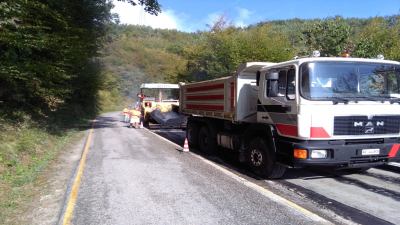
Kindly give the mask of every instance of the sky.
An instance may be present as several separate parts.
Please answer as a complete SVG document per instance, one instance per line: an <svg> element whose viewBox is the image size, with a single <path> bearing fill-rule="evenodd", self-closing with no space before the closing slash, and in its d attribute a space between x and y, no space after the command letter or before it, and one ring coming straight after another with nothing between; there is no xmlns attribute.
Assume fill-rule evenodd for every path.
<svg viewBox="0 0 400 225"><path fill-rule="evenodd" d="M339 15L346 18L366 18L378 16L387 16L396 14L400 14L400 0L246 0L204 0L200 1L188 0L157 0L161 4L162 12L157 16L153 16L144 12L141 6L132 6L127 3L114 1L115 8L111 11L119 15L121 24L130 24L150 26L154 28L171 29L175 29L180 31L191 32L207 30L216 20L222 16L228 19L229 22L238 27L243 27L260 22L265 21L288 19L298 18L303 19L325 18Z"/></svg>

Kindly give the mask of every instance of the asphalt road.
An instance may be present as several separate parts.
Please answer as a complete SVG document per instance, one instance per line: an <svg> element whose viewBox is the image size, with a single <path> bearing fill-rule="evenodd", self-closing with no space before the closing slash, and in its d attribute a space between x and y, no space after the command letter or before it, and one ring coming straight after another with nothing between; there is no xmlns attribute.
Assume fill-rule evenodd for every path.
<svg viewBox="0 0 400 225"><path fill-rule="evenodd" d="M76 201L72 215L72 224L78 225L103 224L204 224L325 224L328 220L336 223L347 221L338 219L334 221L336 215L325 212L314 213L295 203L282 198L269 191L270 184L262 180L257 180L223 165L204 159L196 154L181 152L177 146L162 139L147 130L128 128L121 122L118 114L114 113L99 117L95 125ZM174 136L179 137L179 131L168 130ZM391 202L398 205L398 199L390 198ZM272 186L272 190L283 191ZM285 193L278 193L281 197ZM64 204L71 204L68 200Z"/></svg>
<svg viewBox="0 0 400 225"><path fill-rule="evenodd" d="M400 224L400 168L397 163L395 166L388 166L371 169L364 173L360 174L351 174L341 171L335 171L323 169L289 169L282 179L270 181L256 179L258 184L264 183L266 187L311 210L320 214L332 212L339 217L347 219L349 221L335 221L335 216L329 218L335 223L351 223L376 225L377 224ZM244 179L253 180L255 176L244 166L238 163L235 157L222 150L217 156L205 156L210 160L227 167L232 171L241 175ZM152 131L180 145L183 143L185 132L180 130L167 130L153 129ZM191 149L197 154L201 154L194 149Z"/></svg>

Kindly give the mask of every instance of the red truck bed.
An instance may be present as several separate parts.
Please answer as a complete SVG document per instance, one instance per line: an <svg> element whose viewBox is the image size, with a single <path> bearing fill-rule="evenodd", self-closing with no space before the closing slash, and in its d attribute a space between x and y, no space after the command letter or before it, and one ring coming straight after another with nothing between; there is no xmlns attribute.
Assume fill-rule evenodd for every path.
<svg viewBox="0 0 400 225"><path fill-rule="evenodd" d="M256 79L256 73L263 67L274 63L265 63L253 62L241 65L235 75L211 80L198 82L194 83L180 84L180 111L185 114L205 116L210 117L234 121L241 121L252 122L256 121L257 92Z"/></svg>

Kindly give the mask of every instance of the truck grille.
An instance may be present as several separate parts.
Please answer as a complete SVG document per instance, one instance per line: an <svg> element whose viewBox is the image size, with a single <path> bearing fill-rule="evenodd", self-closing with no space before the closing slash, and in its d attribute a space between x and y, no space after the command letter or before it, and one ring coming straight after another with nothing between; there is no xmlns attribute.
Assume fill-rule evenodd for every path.
<svg viewBox="0 0 400 225"><path fill-rule="evenodd" d="M400 116L375 116L370 119L366 116L335 116L334 119L334 135L362 135L385 134L390 134L399 133L400 129Z"/></svg>

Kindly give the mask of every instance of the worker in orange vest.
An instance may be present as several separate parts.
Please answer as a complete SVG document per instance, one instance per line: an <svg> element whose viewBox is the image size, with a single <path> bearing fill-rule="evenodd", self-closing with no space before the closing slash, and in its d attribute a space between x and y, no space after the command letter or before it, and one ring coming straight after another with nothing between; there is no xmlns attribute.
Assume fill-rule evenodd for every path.
<svg viewBox="0 0 400 225"><path fill-rule="evenodd" d="M134 109L130 110L130 126L133 127L138 128L140 127L140 123L141 113L139 108Z"/></svg>

